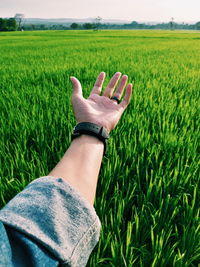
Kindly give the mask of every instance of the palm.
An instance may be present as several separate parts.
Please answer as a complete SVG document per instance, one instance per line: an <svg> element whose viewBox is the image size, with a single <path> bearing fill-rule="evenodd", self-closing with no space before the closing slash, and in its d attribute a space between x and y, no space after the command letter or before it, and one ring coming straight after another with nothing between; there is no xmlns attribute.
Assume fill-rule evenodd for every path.
<svg viewBox="0 0 200 267"><path fill-rule="evenodd" d="M74 104L74 111L76 118L78 122L83 122L87 121L95 123L104 127L108 130L114 128L121 116L120 109L118 105L112 100L106 97L97 95L93 95L86 99L82 98L77 100Z"/></svg>
<svg viewBox="0 0 200 267"><path fill-rule="evenodd" d="M114 100L111 100L110 97L111 97L117 82L119 80L120 74L116 73L111 80L101 97L100 94L101 88L104 80L105 74L101 73L98 78L92 91L88 99L85 99L82 95L82 89L80 83L74 77L72 80L74 87L74 92L72 97L72 101L74 112L76 118L78 123L81 122L90 122L95 123L106 128L109 133L117 124L123 112L127 106L130 100L131 94L131 84L127 88L124 100L119 104ZM116 96L120 99L127 81L127 76L123 76L121 81L115 93Z"/></svg>

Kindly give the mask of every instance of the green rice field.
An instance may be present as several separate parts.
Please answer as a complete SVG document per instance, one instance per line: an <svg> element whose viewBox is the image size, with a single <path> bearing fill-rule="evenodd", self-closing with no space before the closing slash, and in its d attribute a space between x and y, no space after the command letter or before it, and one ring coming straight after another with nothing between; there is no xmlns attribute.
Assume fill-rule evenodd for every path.
<svg viewBox="0 0 200 267"><path fill-rule="evenodd" d="M200 32L168 31L133 31L49 31L0 33L0 206L2 207L32 180L48 174L65 152L71 141L71 132L76 123L72 113L71 98L72 89L69 76L76 76L82 83L85 97L89 96L90 91L99 72L106 71L106 84L115 72L119 71L129 76L129 81L134 84L132 100L115 130L111 134L107 156L103 160L101 171L99 177L95 207L102 223L100 241L92 253L87 267L149 267L197 267L200 262L200 234L199 205L200 201L199 188L200 164Z"/></svg>

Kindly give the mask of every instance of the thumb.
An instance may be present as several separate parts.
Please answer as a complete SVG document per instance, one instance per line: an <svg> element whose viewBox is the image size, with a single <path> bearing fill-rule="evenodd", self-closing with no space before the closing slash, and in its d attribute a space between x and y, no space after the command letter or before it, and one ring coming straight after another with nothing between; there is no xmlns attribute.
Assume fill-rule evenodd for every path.
<svg viewBox="0 0 200 267"><path fill-rule="evenodd" d="M73 89L73 95L77 95L82 96L82 88L81 84L78 79L74 77L70 77L71 83L72 81Z"/></svg>

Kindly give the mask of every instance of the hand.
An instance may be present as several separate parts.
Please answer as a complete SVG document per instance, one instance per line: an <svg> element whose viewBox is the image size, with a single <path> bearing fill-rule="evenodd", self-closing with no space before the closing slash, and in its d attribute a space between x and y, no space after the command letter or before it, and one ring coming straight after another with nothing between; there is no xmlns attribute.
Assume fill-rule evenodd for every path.
<svg viewBox="0 0 200 267"><path fill-rule="evenodd" d="M73 85L72 103L75 116L78 123L83 122L90 122L105 127L108 133L116 126L122 114L127 107L130 101L132 93L132 84L126 85L128 79L128 75L123 75L119 84L115 92L114 92L116 85L119 80L121 76L120 72L115 73L108 84L108 85L104 91L102 96L100 96L101 91L102 87L105 77L105 73L101 72L97 78L97 79L89 97L90 98L85 99L82 94L82 88L80 82L74 77L70 78ZM121 99L123 92L126 86L126 90L124 98L119 105L116 100L109 99L113 96L115 96L119 99Z"/></svg>

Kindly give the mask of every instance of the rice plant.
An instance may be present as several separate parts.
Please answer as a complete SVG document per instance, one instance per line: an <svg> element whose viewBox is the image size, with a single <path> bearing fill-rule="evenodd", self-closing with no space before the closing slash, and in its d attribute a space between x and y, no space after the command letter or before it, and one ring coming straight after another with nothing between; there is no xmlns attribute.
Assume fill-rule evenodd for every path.
<svg viewBox="0 0 200 267"><path fill-rule="evenodd" d="M3 206L32 180L48 174L64 153L71 141L71 132L75 122L72 112L70 100L71 96L71 85L68 78L72 75L78 77L83 84L85 97L87 97L98 73L104 70L107 75L106 82L117 71L127 74L134 87L132 101L117 127L111 134L108 153L103 161L98 184L95 208L102 223L101 237L88 262L88 267L104 266L122 267L143 266L162 267L166 266L182 267L197 266L200 261L199 193L200 139L200 123L199 119L200 109L200 32L135 31L39 31L37 32L24 32L0 33L0 167L0 205Z"/></svg>

